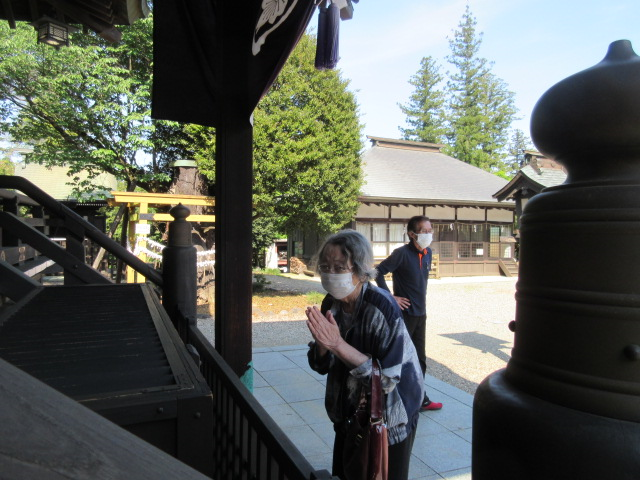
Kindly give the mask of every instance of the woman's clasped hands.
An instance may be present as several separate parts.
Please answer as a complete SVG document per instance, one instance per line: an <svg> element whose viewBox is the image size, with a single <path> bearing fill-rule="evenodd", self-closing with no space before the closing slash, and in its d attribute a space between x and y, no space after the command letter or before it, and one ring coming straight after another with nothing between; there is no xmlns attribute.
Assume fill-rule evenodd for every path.
<svg viewBox="0 0 640 480"><path fill-rule="evenodd" d="M312 307L307 307L306 313L308 320L307 325L315 341L321 346L330 351L335 351L344 340L341 337L339 328L331 311L328 311L325 317L317 307Z"/></svg>

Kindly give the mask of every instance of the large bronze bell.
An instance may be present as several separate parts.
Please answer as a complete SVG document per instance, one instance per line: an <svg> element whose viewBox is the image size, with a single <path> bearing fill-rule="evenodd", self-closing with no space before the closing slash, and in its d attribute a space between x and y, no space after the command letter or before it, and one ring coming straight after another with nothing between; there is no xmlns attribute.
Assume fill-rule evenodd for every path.
<svg viewBox="0 0 640 480"><path fill-rule="evenodd" d="M605 58L598 64L561 81L546 92L537 103L532 114L531 135L540 152L564 165L569 173L564 185L548 188L528 202L521 219L520 275L518 283L514 349L507 367L489 376L478 388L474 402L472 473L474 480L573 479L640 479L640 272L640 60L626 39L612 43Z"/></svg>

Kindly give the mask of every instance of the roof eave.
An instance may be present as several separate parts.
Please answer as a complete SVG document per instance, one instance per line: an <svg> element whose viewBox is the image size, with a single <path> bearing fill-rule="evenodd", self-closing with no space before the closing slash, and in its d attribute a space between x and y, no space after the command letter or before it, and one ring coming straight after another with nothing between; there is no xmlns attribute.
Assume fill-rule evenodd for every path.
<svg viewBox="0 0 640 480"><path fill-rule="evenodd" d="M361 196L358 197L358 201L364 203L395 204L431 205L438 206L469 207L484 207L502 209L515 209L515 204L510 201L506 203L495 201L481 201L459 200L437 199L386 197Z"/></svg>
<svg viewBox="0 0 640 480"><path fill-rule="evenodd" d="M530 177L519 172L507 185L493 195L491 195L499 201L511 200L516 192L526 188L530 189L538 193L546 187Z"/></svg>

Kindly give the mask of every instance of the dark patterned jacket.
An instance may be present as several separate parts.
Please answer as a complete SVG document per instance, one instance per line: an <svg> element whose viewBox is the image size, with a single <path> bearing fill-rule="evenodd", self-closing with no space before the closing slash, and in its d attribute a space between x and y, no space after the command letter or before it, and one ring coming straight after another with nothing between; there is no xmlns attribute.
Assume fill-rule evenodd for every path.
<svg viewBox="0 0 640 480"><path fill-rule="evenodd" d="M389 436L389 445L402 442L416 426L424 392L422 373L413 343L406 329L401 312L390 293L365 282L350 321L343 313L339 302L329 295L324 298L321 308L323 314L331 310L340 328L342 337L353 347L370 357L366 362L351 370L339 359L330 352L323 357L317 358L315 342L311 342L308 357L311 368L321 374L327 374L325 405L329 417L333 423L339 426L354 412L360 397L360 387L369 386L372 370L372 358L379 360L382 370L382 385L386 395L385 417Z"/></svg>

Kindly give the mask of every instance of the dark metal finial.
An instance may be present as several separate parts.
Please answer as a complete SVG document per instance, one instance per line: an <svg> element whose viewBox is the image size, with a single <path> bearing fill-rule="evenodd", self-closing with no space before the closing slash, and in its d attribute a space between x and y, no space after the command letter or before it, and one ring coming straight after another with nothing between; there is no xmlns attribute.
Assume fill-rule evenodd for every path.
<svg viewBox="0 0 640 480"><path fill-rule="evenodd" d="M603 60L604 61L624 61L629 60L637 56L633 49L631 42L628 40L618 40L610 44L607 54Z"/></svg>
<svg viewBox="0 0 640 480"><path fill-rule="evenodd" d="M640 57L634 52L629 40L620 40L610 44L607 55L601 62L590 68L566 78L549 89L539 100L533 110L531 122L531 137L540 152L564 165L568 171L567 183L609 180L636 182L640 180L640 167L635 160L640 156L640 83Z"/></svg>
<svg viewBox="0 0 640 480"><path fill-rule="evenodd" d="M175 206L171 209L169 213L173 216L175 220L184 220L189 216L190 212L190 210L182 204L180 202L179 204Z"/></svg>
<svg viewBox="0 0 640 480"><path fill-rule="evenodd" d="M190 214L190 210L180 203L171 209L169 213L176 219L169 225L169 246L192 246L191 232L192 228L190 222L186 221L186 219Z"/></svg>

